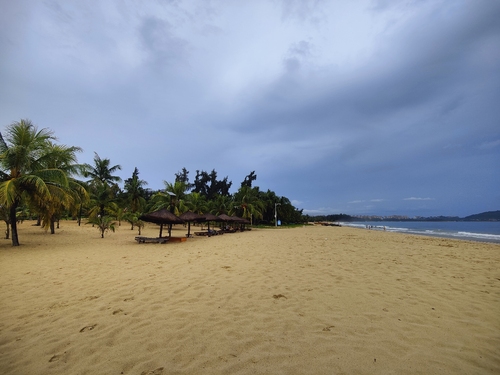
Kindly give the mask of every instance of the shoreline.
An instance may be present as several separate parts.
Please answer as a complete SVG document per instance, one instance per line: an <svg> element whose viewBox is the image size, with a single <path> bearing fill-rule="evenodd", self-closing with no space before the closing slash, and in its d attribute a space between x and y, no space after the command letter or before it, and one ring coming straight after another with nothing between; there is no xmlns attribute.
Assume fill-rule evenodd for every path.
<svg viewBox="0 0 500 375"><path fill-rule="evenodd" d="M126 375L295 373L308 374L352 373L365 374L399 373L494 374L500 372L500 321L497 314L500 309L499 245L493 244L339 227L308 226L297 228L262 229L211 237L193 237L182 243L138 244L134 239L138 232L124 224L101 239L99 231L89 225L61 221L61 228L52 235L26 221L21 224L19 234L21 246L14 249L6 239L0 242L0 367L2 374L36 373L42 375L65 373ZM141 235L158 236L158 226L146 225ZM178 226L173 229L173 236L184 236L188 229Z"/></svg>
<svg viewBox="0 0 500 375"><path fill-rule="evenodd" d="M423 221L419 222L413 221L398 221L394 222L351 222L349 223L345 222L341 223L341 226L359 229L367 229L412 235L425 236L479 242L500 244L500 234L480 232L473 232L462 230L446 228L446 225L440 225L440 223L458 223L456 222L433 222ZM498 228L491 228L498 231L500 227L500 223L498 223ZM414 225L404 226L404 223L409 223ZM372 225L372 228L366 228L367 225ZM414 224L418 222L418 227ZM491 222L483 222L486 223L493 223ZM474 223L478 222L470 222Z"/></svg>

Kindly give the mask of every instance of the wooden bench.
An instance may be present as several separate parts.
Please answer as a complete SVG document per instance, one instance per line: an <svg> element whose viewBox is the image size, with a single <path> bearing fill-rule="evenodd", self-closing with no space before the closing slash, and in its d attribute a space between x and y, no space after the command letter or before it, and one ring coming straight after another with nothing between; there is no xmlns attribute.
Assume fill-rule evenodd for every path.
<svg viewBox="0 0 500 375"><path fill-rule="evenodd" d="M153 238L138 236L134 239L139 243L166 243L168 242L168 238Z"/></svg>

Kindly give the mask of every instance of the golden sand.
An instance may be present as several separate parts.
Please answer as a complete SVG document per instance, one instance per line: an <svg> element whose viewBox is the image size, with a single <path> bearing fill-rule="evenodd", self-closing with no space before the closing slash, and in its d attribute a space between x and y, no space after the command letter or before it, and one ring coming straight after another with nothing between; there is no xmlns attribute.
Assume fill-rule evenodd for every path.
<svg viewBox="0 0 500 375"><path fill-rule="evenodd" d="M19 228L21 246L13 249L9 240L0 240L0 374L6 374L292 374L500 374L500 245L389 233L350 228L322 227L263 229L208 238L194 237L183 243L139 244L133 240L137 233L124 224L101 240L98 230L88 225L77 226L75 222L63 222L54 236L25 221ZM158 227L150 224L142 233L147 236L158 236ZM172 234L183 237L187 230L179 226Z"/></svg>

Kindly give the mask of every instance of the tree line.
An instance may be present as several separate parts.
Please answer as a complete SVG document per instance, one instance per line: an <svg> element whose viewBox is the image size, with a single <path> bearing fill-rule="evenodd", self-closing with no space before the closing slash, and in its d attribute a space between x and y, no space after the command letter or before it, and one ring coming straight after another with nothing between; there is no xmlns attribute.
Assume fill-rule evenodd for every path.
<svg viewBox="0 0 500 375"><path fill-rule="evenodd" d="M139 178L139 170L135 168L130 178L126 179L120 188L121 178L115 175L121 168L120 164L113 165L109 159L94 154L93 164L79 164L77 158L82 148L57 144L57 139L52 131L46 128L40 130L29 120L23 119L8 125L0 135L0 217L7 225L6 238L11 238L13 247L19 245L17 222L26 219L36 219L38 224L54 234L61 218L77 219L80 226L82 218L99 229L103 238L106 230L113 230L124 221L140 231L144 224L139 218L142 214L165 208L177 215L189 211L201 214L209 213L234 215L248 219L254 224L275 225L275 211L283 224L304 222L302 210L295 208L287 197L279 196L271 190L263 191L253 183L258 179L254 170L244 178L235 194L230 193L232 182L226 177L220 179L215 169L210 172L196 170L194 181L190 181L189 172L184 168L176 174L172 182L164 181L165 189L149 190L146 181Z"/></svg>

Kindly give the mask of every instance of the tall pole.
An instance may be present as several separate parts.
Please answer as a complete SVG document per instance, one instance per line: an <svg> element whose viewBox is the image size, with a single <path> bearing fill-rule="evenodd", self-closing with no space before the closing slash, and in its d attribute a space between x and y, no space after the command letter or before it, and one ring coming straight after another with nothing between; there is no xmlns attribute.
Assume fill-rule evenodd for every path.
<svg viewBox="0 0 500 375"><path fill-rule="evenodd" d="M275 203L275 226L276 228L278 226L277 222L278 224L277 219L277 206L282 204L280 203Z"/></svg>

